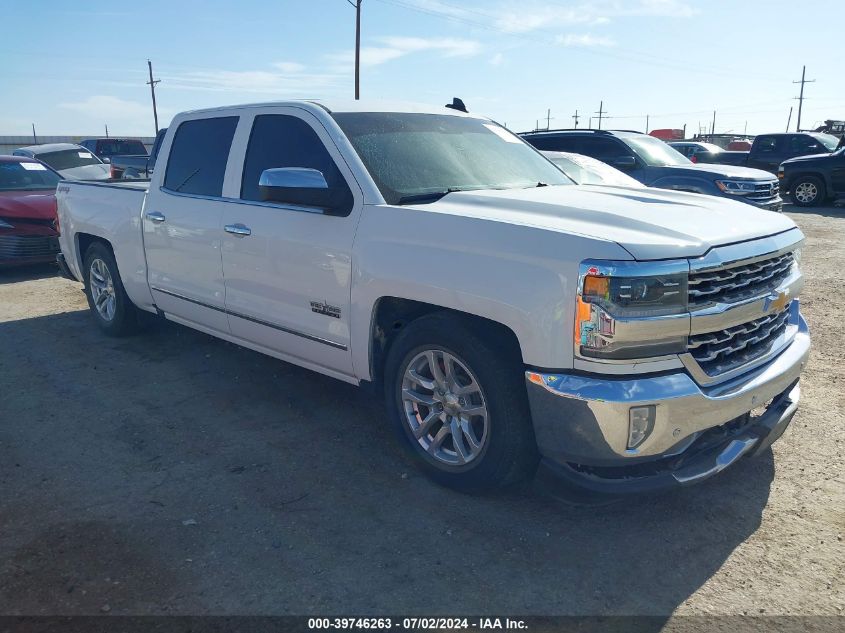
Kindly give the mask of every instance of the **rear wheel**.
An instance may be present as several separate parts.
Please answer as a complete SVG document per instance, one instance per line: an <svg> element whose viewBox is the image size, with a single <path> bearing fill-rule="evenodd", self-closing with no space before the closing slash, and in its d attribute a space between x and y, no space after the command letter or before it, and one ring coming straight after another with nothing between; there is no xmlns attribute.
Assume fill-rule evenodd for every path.
<svg viewBox="0 0 845 633"><path fill-rule="evenodd" d="M818 177L812 176L801 176L792 183L790 193L792 201L798 206L806 207L815 206L822 203L826 197L824 184Z"/></svg>
<svg viewBox="0 0 845 633"><path fill-rule="evenodd" d="M423 317L405 327L392 345L387 357L385 377L386 398L389 414L402 441L419 467L437 483L466 492L478 492L515 483L532 475L538 458L521 370L521 361L496 350L459 318L443 313Z"/></svg>
<svg viewBox="0 0 845 633"><path fill-rule="evenodd" d="M134 332L138 327L138 312L126 294L111 250L100 242L94 242L86 252L84 262L84 277L85 291L91 311L100 329L112 336L122 336Z"/></svg>

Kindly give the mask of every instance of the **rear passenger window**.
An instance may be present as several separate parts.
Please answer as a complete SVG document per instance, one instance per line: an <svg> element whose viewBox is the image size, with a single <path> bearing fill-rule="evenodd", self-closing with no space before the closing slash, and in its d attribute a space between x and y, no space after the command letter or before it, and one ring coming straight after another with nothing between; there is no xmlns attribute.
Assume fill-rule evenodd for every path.
<svg viewBox="0 0 845 633"><path fill-rule="evenodd" d="M166 170L164 187L172 191L183 193L216 197L222 197L223 181L231 145L239 117L220 117L183 122L177 130L171 147Z"/></svg>
<svg viewBox="0 0 845 633"><path fill-rule="evenodd" d="M261 174L265 169L292 167L316 169L323 173L329 187L342 189L345 193L346 202L342 205L347 214L351 211L353 200L351 192L346 182L324 144L310 125L300 118L287 115L258 115L254 121L244 162L241 190L241 198L245 200L260 201L259 184Z"/></svg>
<svg viewBox="0 0 845 633"><path fill-rule="evenodd" d="M524 139L539 150L552 151L559 151L579 153L580 139L574 137L558 136L550 136L530 137Z"/></svg>
<svg viewBox="0 0 845 633"><path fill-rule="evenodd" d="M633 152L626 146L620 142L606 137L593 136L584 139L584 143L581 153L601 160L614 159L624 156L633 156Z"/></svg>

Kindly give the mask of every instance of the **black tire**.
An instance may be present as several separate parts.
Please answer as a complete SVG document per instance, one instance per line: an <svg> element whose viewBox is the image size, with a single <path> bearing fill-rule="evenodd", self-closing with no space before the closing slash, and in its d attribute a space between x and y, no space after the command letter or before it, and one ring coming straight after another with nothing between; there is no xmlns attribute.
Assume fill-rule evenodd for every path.
<svg viewBox="0 0 845 633"><path fill-rule="evenodd" d="M85 292L94 320L102 331L111 336L125 336L133 333L139 329L139 312L128 297L124 289L112 251L104 244L100 242L94 242L87 250L84 257L83 280ZM111 312L111 318L101 312L95 304L94 291L92 287L92 269L95 265L99 267L104 266L107 271L111 281L108 285L114 298L114 308Z"/></svg>
<svg viewBox="0 0 845 633"><path fill-rule="evenodd" d="M815 176L800 176L793 181L790 186L790 196L794 204L801 207L810 207L820 205L826 198L826 189L822 180Z"/></svg>
<svg viewBox="0 0 845 633"><path fill-rule="evenodd" d="M402 443L420 469L437 483L466 493L477 493L518 483L534 475L539 458L530 417L520 356L500 351L489 336L460 317L444 312L423 316L404 327L390 347L385 364L385 399L389 416ZM487 406L484 421L486 432L477 454L468 463L453 465L445 463L428 452L421 442L429 440L433 435L419 441L414 435L403 397L403 384L409 364L427 350L439 350L451 355L470 372L463 377L470 376L480 387L478 394L466 396L469 407L469 398L478 398ZM473 450L466 437L458 433L462 446ZM422 404L417 414L421 417L431 411ZM441 415L457 421L461 416L452 417L440 406ZM456 442L448 432L443 447ZM435 423L442 429L450 423L444 421ZM479 424L477 417L470 423Z"/></svg>

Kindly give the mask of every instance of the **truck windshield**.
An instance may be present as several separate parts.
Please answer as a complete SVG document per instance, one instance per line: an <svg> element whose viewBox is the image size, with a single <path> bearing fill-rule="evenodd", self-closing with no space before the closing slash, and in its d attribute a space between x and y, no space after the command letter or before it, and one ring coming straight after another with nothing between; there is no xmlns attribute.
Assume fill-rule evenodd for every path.
<svg viewBox="0 0 845 633"><path fill-rule="evenodd" d="M81 147L78 149L73 149L42 153L38 154L36 158L57 171L95 164L102 164L100 160L90 152Z"/></svg>
<svg viewBox="0 0 845 633"><path fill-rule="evenodd" d="M623 140L636 152L646 165L655 167L672 166L687 166L693 164L690 160L664 142L656 138L644 135L638 135L636 136L626 136Z"/></svg>
<svg viewBox="0 0 845 633"><path fill-rule="evenodd" d="M838 138L832 135L828 134L819 133L817 134L813 134L811 135L821 143L828 151L832 152L836 150L838 146L839 140Z"/></svg>
<svg viewBox="0 0 845 633"><path fill-rule="evenodd" d="M460 116L412 113L335 113L334 118L348 138L389 204L438 199L438 195L453 191L527 188L542 185L568 185L574 183L567 176L518 137L499 125L485 120Z"/></svg>

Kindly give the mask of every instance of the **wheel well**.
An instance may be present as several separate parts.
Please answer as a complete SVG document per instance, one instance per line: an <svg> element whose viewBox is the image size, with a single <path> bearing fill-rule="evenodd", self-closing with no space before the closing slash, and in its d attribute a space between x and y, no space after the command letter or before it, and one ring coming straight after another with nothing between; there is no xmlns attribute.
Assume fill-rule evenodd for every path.
<svg viewBox="0 0 845 633"><path fill-rule="evenodd" d="M101 237L85 233L77 233L75 237L77 245L78 255L79 270L82 271L84 264L84 260L85 254L90 246L95 242L99 242L104 245L114 254L112 246L107 240Z"/></svg>
<svg viewBox="0 0 845 633"><path fill-rule="evenodd" d="M370 342L370 360L371 378L374 385L382 386L384 362L392 344L399 332L414 320L433 313L446 313L470 325L473 331L496 341L496 346L506 354L522 362L522 354L517 336L510 328L498 322L465 312L427 303L396 297L381 297L375 306L371 323Z"/></svg>
<svg viewBox="0 0 845 633"><path fill-rule="evenodd" d="M788 187L791 188L792 185L800 179L806 177L812 177L818 179L827 189L827 184L825 178L821 173L817 172L799 172L798 174L791 176L788 183Z"/></svg>

